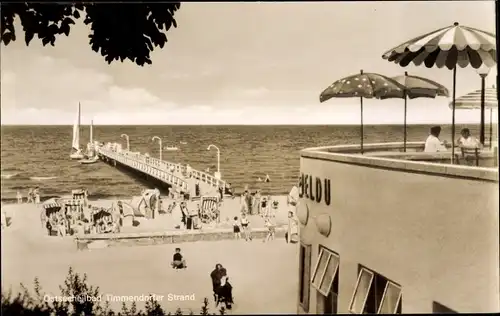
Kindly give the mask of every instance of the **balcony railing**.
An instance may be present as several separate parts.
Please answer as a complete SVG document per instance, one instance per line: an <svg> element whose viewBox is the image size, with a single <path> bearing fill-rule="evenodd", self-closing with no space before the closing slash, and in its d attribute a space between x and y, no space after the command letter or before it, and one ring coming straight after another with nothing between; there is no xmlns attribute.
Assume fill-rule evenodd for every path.
<svg viewBox="0 0 500 316"><path fill-rule="evenodd" d="M477 157L477 165L473 162L461 156L461 149L455 148L455 158L452 162L452 154L451 150L443 152L432 153L424 152L424 142L413 142L406 145L407 151L404 152L403 143L393 143L382 143L364 144L363 149L363 154L361 154L361 149L359 144L351 145L345 145L311 148L305 149L301 152L301 156L305 158L315 158L355 164L394 169L442 174L447 174L453 176L480 178L488 180L498 181L498 152L497 148L480 150Z"/></svg>

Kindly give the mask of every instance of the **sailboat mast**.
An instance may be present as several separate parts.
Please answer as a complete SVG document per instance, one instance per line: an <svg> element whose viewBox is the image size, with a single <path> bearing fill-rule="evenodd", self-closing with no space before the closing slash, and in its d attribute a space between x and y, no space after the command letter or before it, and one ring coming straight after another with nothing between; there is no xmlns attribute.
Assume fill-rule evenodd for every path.
<svg viewBox="0 0 500 316"><path fill-rule="evenodd" d="M90 131L90 144L93 144L93 120L91 120Z"/></svg>
<svg viewBox="0 0 500 316"><path fill-rule="evenodd" d="M78 108L78 112L77 123L78 135L80 135L81 131L81 127L80 129L81 123L81 105L79 101ZM78 140L78 147L81 148L80 146L79 137Z"/></svg>

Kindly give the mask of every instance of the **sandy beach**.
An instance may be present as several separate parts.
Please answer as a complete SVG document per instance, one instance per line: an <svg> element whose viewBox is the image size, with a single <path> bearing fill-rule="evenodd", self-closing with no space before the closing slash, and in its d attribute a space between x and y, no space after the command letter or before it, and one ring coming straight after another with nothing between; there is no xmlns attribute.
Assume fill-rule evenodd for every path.
<svg viewBox="0 0 500 316"><path fill-rule="evenodd" d="M211 298L212 292L209 274L217 263L222 263L227 269L234 288L235 305L232 313L294 313L295 309L297 278L296 279L297 251L296 245L286 244L282 238L266 243L259 241L246 242L242 240L188 243L167 245L122 247L115 247L85 251L77 251L73 237L48 237L40 222L40 208L33 205L13 205L1 206L13 223L2 232L2 288L6 291L10 286L14 290L19 289L20 281L32 289L33 278L38 277L45 291L55 295L59 294L58 286L63 283L71 265L77 273L87 273L89 283L100 287L101 293L115 295L145 295L149 294L164 295L161 305L168 311L174 311L178 307L198 313L205 297ZM188 269L182 271L172 270L169 265L175 247L181 247L188 264ZM221 211L222 216L231 216L237 199L226 204ZM169 295L194 295L195 300L189 301L169 300ZM122 302L112 301L111 306L119 309ZM279 211L276 218L285 217L286 211ZM280 209L284 209L285 203L280 202ZM138 301L139 308L145 303ZM105 204L112 201L98 201ZM259 217L251 220L257 223Z"/></svg>

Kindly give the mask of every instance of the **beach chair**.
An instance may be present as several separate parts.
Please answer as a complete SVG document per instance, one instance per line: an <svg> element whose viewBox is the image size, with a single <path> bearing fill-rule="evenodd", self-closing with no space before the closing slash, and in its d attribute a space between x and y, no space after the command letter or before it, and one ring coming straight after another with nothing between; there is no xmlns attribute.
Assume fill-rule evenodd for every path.
<svg viewBox="0 0 500 316"><path fill-rule="evenodd" d="M217 223L220 222L219 201L219 196L202 196L200 200L200 219L202 223L208 223L216 221Z"/></svg>
<svg viewBox="0 0 500 316"><path fill-rule="evenodd" d="M72 190L72 199L75 200L85 200L87 196L86 191L82 189L78 189L80 190Z"/></svg>

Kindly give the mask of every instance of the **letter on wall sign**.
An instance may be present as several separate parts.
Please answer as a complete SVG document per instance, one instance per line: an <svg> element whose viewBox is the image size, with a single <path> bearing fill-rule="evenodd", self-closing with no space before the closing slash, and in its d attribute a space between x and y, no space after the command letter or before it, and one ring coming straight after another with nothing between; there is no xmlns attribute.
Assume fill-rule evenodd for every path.
<svg viewBox="0 0 500 316"><path fill-rule="evenodd" d="M304 180L304 194L305 198L309 198L308 192L309 186L309 182L308 180L309 176L307 175L305 175Z"/></svg>
<svg viewBox="0 0 500 316"><path fill-rule="evenodd" d="M331 202L331 183L330 179L325 179L323 180L319 177L314 177L311 175L301 174L299 180L299 198L307 198L320 204L324 199L325 205L329 206Z"/></svg>
<svg viewBox="0 0 500 316"><path fill-rule="evenodd" d="M325 198L325 203L328 207L330 205L331 201L331 190L330 179L325 179L324 182L324 191L325 195L324 200Z"/></svg>
<svg viewBox="0 0 500 316"><path fill-rule="evenodd" d="M304 174L301 174L299 178L299 198L302 198L304 194Z"/></svg>
<svg viewBox="0 0 500 316"><path fill-rule="evenodd" d="M313 177L311 176L309 176L309 187L310 193L309 192L309 197L313 202L315 199L314 194Z"/></svg>
<svg viewBox="0 0 500 316"><path fill-rule="evenodd" d="M320 178L316 178L316 202L320 203L322 198L322 185L321 180Z"/></svg>

